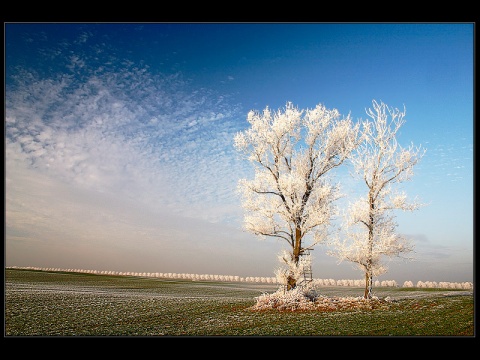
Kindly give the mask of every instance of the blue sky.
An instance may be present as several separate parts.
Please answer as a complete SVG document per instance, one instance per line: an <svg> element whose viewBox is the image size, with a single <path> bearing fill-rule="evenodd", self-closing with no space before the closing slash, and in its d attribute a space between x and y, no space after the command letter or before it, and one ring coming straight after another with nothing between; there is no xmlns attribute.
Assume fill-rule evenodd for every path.
<svg viewBox="0 0 480 360"><path fill-rule="evenodd" d="M282 108L290 101L301 109L312 108L321 103L355 120L366 119L365 109L371 107L374 99L406 111L406 121L397 138L401 145L420 145L428 151L414 170L413 179L402 186L408 195L428 205L414 213L397 213L398 232L411 238L415 245L414 262L393 261L380 280L473 282L474 264L473 222L473 117L474 23L63 23L5 23L5 265L141 272L163 272L271 277L278 265L277 255L285 244L275 239L262 241L242 230L243 213L236 186L239 179L252 176L251 168L232 147L234 134L247 128L247 111ZM364 276L350 265L325 255L323 246L314 251L313 268L315 278L356 279ZM355 186L346 169L335 174L345 193L353 193Z"/></svg>

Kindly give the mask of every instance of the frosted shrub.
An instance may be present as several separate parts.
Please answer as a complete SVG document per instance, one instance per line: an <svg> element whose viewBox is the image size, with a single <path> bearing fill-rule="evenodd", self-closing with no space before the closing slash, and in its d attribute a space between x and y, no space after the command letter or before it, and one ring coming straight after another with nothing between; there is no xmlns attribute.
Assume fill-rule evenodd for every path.
<svg viewBox="0 0 480 360"><path fill-rule="evenodd" d="M291 290L286 291L284 286L281 286L277 291L271 294L265 293L256 298L257 302L251 309L258 310L274 309L281 310L292 310L290 311L299 310L314 309L315 307L314 301L316 297L316 295L313 289L305 289L301 287L297 287Z"/></svg>
<svg viewBox="0 0 480 360"><path fill-rule="evenodd" d="M249 309L255 311L264 310L297 311L295 310L304 311L310 310L323 311L329 311L361 309L388 308L392 300L390 298L380 299L374 295L369 300L362 297L330 297L318 295L314 287L305 287L299 286L291 290L287 291L285 286L281 286L277 291L271 294L265 293L260 296L256 297L257 303Z"/></svg>

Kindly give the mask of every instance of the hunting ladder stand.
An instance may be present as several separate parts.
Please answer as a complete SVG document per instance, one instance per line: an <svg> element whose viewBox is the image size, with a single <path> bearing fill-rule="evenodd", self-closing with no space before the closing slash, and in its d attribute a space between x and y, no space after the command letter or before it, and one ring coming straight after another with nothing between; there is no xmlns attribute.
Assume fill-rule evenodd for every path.
<svg viewBox="0 0 480 360"><path fill-rule="evenodd" d="M303 268L303 278L300 282L299 285L301 286L305 286L311 282L313 281L313 277L312 273L311 262L309 262L308 265ZM307 249L302 252L301 256L310 256L310 249Z"/></svg>

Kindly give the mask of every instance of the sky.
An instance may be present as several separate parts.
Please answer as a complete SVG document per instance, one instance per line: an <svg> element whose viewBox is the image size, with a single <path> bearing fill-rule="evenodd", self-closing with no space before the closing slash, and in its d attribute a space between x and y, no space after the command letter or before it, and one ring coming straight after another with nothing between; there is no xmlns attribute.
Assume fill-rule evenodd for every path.
<svg viewBox="0 0 480 360"><path fill-rule="evenodd" d="M320 103L358 121L368 118L366 111L375 100L406 111L405 122L396 138L402 146L422 146L426 151L410 181L399 186L411 198L426 204L416 212L396 213L397 231L411 240L416 248L411 262L395 258L387 262L388 272L378 280L472 282L475 273L473 151L474 23L4 23L5 93L5 266L145 272L182 273L272 277L279 265L277 256L288 244L274 238L263 240L243 230L243 210L237 188L238 180L252 177L252 166L232 147L235 134L248 128L247 115L250 110L283 109L288 101L300 109L311 109ZM326 247L320 244L313 252L313 278L330 279L362 279L365 275L350 264L326 255ZM341 209L357 189L348 170L333 174L347 196L336 205Z"/></svg>

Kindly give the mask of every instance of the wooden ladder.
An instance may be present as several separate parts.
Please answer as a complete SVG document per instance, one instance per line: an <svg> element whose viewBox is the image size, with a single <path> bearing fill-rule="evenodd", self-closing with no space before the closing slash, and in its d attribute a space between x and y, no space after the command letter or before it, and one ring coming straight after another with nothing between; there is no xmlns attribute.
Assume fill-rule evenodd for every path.
<svg viewBox="0 0 480 360"><path fill-rule="evenodd" d="M308 266L303 268L303 279L300 283L299 285L303 286L313 281L313 276L312 272L311 263L309 263ZM310 250L308 249L301 254L301 256L310 255Z"/></svg>

